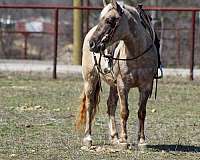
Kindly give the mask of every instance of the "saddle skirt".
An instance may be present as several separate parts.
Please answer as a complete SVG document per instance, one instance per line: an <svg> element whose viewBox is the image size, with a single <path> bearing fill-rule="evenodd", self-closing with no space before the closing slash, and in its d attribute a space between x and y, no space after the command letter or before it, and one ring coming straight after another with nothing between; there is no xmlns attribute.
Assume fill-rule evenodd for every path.
<svg viewBox="0 0 200 160"><path fill-rule="evenodd" d="M140 16L141 22L143 26L150 35L153 41L155 41L155 31L152 25L152 21L151 23L152 19L151 16L149 12L144 10L142 7L142 5L138 5L138 7L136 8Z"/></svg>

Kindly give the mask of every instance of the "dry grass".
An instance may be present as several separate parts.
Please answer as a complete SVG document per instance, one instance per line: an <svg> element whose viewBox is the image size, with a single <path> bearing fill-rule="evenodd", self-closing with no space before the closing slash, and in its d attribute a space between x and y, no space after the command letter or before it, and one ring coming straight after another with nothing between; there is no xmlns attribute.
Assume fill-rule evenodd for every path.
<svg viewBox="0 0 200 160"><path fill-rule="evenodd" d="M81 150L81 142L82 134L75 132L74 125L74 121L80 101L78 97L80 96L82 87L82 80L79 78L67 78L63 80L59 80L55 81L46 79L19 77L10 77L2 76L0 80L0 159L4 160L13 159L17 160L28 159L53 159L59 160L64 159L115 159L139 159L137 160L146 159L173 159L190 160L199 159L200 155L200 81L191 82L176 78L166 78L160 82L157 101L150 98L147 109L146 132L149 147L143 152L136 150L138 149L120 151L116 150L108 150L102 149L98 151L85 151ZM98 147L109 146L106 110L106 100L108 93L108 87L103 84L103 91L100 105L100 109L93 127L93 136L94 144ZM129 142L135 142L137 129L137 103L138 97L137 90L132 90L129 97L130 114L128 126ZM117 110L117 118L119 115ZM119 124L119 117L117 121Z"/></svg>

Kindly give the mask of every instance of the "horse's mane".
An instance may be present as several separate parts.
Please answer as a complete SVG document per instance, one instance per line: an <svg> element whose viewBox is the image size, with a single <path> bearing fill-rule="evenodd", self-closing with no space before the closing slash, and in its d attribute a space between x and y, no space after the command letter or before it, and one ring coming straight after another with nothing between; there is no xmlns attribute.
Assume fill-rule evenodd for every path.
<svg viewBox="0 0 200 160"><path fill-rule="evenodd" d="M104 7L100 14L100 19L110 10L113 8L111 4L108 4L108 5Z"/></svg>
<svg viewBox="0 0 200 160"><path fill-rule="evenodd" d="M129 16L131 16L138 20L140 19L139 14L136 8L128 5L124 5L123 9L128 12Z"/></svg>

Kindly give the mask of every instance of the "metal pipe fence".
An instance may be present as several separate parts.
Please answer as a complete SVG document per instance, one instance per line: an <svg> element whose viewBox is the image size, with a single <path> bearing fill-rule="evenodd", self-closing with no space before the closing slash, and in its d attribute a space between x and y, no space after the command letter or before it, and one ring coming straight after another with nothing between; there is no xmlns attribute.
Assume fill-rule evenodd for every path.
<svg viewBox="0 0 200 160"><path fill-rule="evenodd" d="M24 53L24 57L26 58L27 48L27 35L30 34L53 34L54 40L53 51L54 49L53 68L53 78L55 79L57 78L56 69L57 63L58 41L58 37L59 31L58 33L59 14L60 10L75 10L73 9L86 10L87 12L87 30L89 30L89 20L88 16L90 11L98 10L96 11L98 11L102 9L102 7L84 6L76 7L70 6L66 6L62 4L52 5L54 4L33 4L35 5L27 4L0 4L0 9L37 9L52 10L54 13L54 28L53 32L45 32L37 33L31 32L33 33L24 32L20 32L16 31L16 33L20 33L24 35L25 37ZM180 64L180 30L184 30L186 29L191 31L191 36L190 40L191 44L191 48L189 61L190 75L190 80L194 79L193 69L194 71L194 63L195 43L195 39L196 27L195 29L196 21L196 15L200 10L200 8L186 8L166 7L151 7L147 6L149 7L144 7L144 9L150 11L171 12L187 12L192 15L191 22L191 28L175 28L177 44L176 46L177 52L176 58L177 64ZM164 28L167 30L173 30L173 28ZM9 33L14 33L15 31L11 32Z"/></svg>

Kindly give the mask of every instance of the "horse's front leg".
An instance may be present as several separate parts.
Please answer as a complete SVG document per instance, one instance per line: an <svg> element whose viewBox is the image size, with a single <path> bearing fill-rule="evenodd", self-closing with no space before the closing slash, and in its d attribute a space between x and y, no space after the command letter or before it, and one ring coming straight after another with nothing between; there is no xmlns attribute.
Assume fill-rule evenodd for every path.
<svg viewBox="0 0 200 160"><path fill-rule="evenodd" d="M140 88L139 90L140 94L139 92L140 95L139 102L138 106L139 105L138 115L139 123L138 138L138 145L144 145L145 143L144 125L146 114L146 107L147 101L151 93L151 90L146 89L142 89Z"/></svg>
<svg viewBox="0 0 200 160"><path fill-rule="evenodd" d="M107 111L109 118L109 127L110 131L111 141L113 144L117 144L118 142L118 135L116 127L115 115L118 99L117 87L113 86L111 86L110 89L109 96L107 102L108 111Z"/></svg>
<svg viewBox="0 0 200 160"><path fill-rule="evenodd" d="M120 143L127 143L127 121L129 116L128 101L128 97L129 89L125 88L123 84L121 84L123 83L119 84L117 88L118 88L118 93L120 101L120 116L121 128L120 139Z"/></svg>

